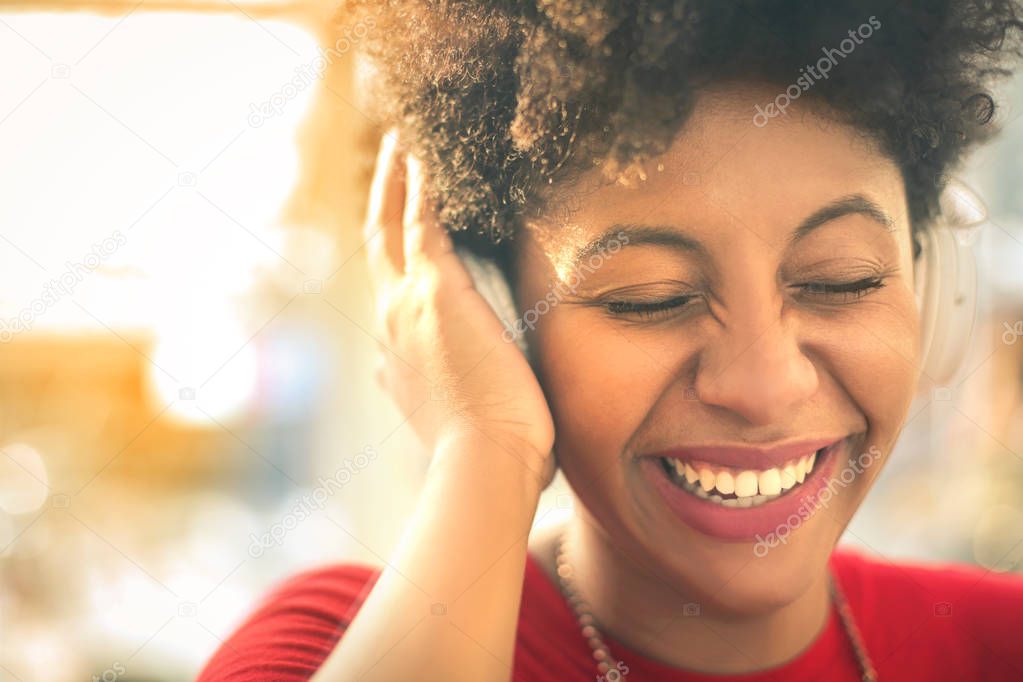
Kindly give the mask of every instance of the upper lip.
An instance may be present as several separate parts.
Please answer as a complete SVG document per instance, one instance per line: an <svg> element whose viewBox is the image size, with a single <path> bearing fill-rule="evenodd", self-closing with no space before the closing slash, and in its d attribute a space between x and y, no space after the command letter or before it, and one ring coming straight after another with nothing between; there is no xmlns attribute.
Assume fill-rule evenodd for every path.
<svg viewBox="0 0 1023 682"><path fill-rule="evenodd" d="M831 436L767 446L751 447L747 445L703 445L681 446L654 453L650 456L672 458L692 462L699 462L731 468L743 468L763 470L782 466L805 455L809 455L844 438L846 436Z"/></svg>

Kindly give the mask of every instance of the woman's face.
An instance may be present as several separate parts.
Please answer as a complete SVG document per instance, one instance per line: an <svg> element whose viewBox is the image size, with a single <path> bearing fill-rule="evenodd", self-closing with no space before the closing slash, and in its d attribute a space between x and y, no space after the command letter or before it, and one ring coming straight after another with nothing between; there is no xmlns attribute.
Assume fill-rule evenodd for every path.
<svg viewBox="0 0 1023 682"><path fill-rule="evenodd" d="M557 457L587 516L621 552L639 561L691 599L744 614L788 603L819 576L829 553L883 465L906 416L918 379L919 345L910 233L902 180L898 168L855 131L818 116L806 100L760 127L753 124L754 103L773 100L773 89L734 86L706 93L670 150L645 165L647 177L633 188L597 182L597 171L554 197L547 219L529 227L519 251L517 295L555 422ZM832 442L838 445L819 454L809 474L800 460Z"/></svg>

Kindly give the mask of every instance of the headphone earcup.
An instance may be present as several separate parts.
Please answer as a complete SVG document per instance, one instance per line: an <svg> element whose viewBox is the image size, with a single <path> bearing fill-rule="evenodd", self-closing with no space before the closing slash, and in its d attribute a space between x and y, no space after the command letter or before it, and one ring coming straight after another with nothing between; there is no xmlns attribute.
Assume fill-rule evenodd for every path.
<svg viewBox="0 0 1023 682"><path fill-rule="evenodd" d="M968 349L975 321L977 288L975 255L967 240L958 238L955 228L939 225L920 233L921 251L916 267L915 286L920 314L922 376L939 386L949 385L954 380Z"/></svg>
<svg viewBox="0 0 1023 682"><path fill-rule="evenodd" d="M474 283L476 289L488 303L506 330L509 336L528 357L528 349L525 337L517 324L517 310L508 280L494 262L475 254L467 248L456 245L455 250Z"/></svg>

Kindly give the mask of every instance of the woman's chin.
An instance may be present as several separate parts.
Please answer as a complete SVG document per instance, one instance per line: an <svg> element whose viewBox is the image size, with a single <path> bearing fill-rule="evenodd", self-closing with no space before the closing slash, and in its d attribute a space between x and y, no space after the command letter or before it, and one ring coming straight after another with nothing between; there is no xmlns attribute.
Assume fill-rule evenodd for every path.
<svg viewBox="0 0 1023 682"><path fill-rule="evenodd" d="M801 536L761 557L755 556L753 543L712 543L708 546L658 557L658 562L671 572L670 578L691 600L701 604L701 611L727 617L755 616L774 611L799 599L821 579L831 550L837 539L824 528L806 528Z"/></svg>

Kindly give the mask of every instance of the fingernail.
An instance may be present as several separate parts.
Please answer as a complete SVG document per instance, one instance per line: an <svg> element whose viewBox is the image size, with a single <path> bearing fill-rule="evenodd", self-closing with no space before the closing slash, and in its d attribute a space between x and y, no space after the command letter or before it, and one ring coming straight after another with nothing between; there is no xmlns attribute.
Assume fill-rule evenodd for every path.
<svg viewBox="0 0 1023 682"><path fill-rule="evenodd" d="M403 154L404 152L404 145L402 144L400 132L398 126L393 126L384 132L384 139L387 139L394 149L396 153Z"/></svg>
<svg viewBox="0 0 1023 682"><path fill-rule="evenodd" d="M388 131L381 136L380 143L378 150L378 162L381 161L393 153L395 145L395 138Z"/></svg>

